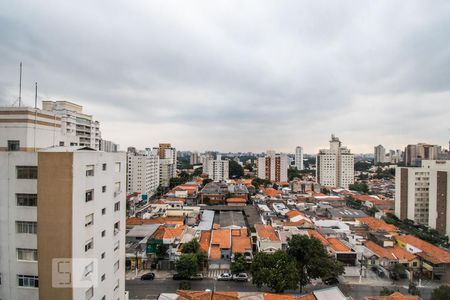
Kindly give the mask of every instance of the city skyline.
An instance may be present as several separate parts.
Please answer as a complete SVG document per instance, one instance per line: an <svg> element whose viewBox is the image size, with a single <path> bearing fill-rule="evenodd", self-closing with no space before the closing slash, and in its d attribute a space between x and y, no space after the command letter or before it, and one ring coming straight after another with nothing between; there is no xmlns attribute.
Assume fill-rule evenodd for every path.
<svg viewBox="0 0 450 300"><path fill-rule="evenodd" d="M450 133L448 127L450 86L446 80L449 76L448 34L450 5L445 2L426 3L415 1L393 4L386 1L371 4L351 2L333 5L326 2L273 4L232 2L187 4L158 2L113 3L105 7L88 2L72 6L62 2L24 4L16 2L0 4L0 56L0 106L12 105L18 98L19 61L24 64L22 97L25 105L34 106L34 82L39 82L38 100L67 100L81 104L101 122L105 136L121 145L122 150L131 145L141 149L166 141L171 142L180 150L204 150L265 152L268 148L293 154L297 145L301 145L306 153L313 154L327 145L331 133L335 133L354 153L372 153L374 145L382 144L387 149L403 149L406 145L421 142L447 146Z"/></svg>

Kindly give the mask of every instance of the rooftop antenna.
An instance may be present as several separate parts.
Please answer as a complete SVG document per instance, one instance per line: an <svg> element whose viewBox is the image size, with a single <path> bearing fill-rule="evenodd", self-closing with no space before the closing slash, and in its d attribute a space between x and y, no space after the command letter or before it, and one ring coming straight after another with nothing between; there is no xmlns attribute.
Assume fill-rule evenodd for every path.
<svg viewBox="0 0 450 300"><path fill-rule="evenodd" d="M34 129L34 150L36 153L36 134L37 118L37 82L35 82L35 109L34 107L35 112Z"/></svg>
<svg viewBox="0 0 450 300"><path fill-rule="evenodd" d="M21 107L21 93L22 77L22 62L20 62L20 72L19 87L19 107Z"/></svg>

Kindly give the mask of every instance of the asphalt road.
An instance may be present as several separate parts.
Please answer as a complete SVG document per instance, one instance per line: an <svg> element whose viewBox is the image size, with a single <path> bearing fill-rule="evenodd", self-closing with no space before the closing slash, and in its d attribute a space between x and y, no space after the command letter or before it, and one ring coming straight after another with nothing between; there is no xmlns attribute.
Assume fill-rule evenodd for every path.
<svg viewBox="0 0 450 300"><path fill-rule="evenodd" d="M160 293L175 293L178 288L181 281L177 281L170 279L157 279L153 281L142 281L138 279L126 281L126 289L130 294L130 299L156 299ZM258 291L257 287L249 282L219 281L210 279L205 279L198 281L190 281L192 290L203 290L207 289L221 291L236 291L247 292ZM382 287L367 285L349 285L343 284L339 286L346 296L351 296L356 300L368 296L378 296ZM430 299L432 289L425 289L421 289L421 297L425 300ZM309 291L325 288L328 286L320 285L308 286L305 291ZM386 286L391 289L400 289L400 292L407 294L407 287L396 287ZM298 294L298 291L286 291L286 293L293 293ZM260 290L269 292L271 290L265 289Z"/></svg>

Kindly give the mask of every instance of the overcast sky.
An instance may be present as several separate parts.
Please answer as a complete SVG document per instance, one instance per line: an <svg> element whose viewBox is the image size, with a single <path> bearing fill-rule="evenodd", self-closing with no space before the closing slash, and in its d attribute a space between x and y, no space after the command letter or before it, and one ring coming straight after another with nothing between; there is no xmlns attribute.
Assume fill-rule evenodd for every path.
<svg viewBox="0 0 450 300"><path fill-rule="evenodd" d="M83 105L86 112L100 120L103 138L118 142L123 150L131 144L140 148L153 146L160 142L170 142L180 150L261 151L269 149L292 153L297 145L303 146L308 154L328 145L331 132L335 134L356 153L373 151L373 146L381 143L387 148L403 148L405 144L423 142L448 145L450 133L450 1L260 1L167 1L60 1L14 1L0 1L0 105L12 105L18 98L19 61L23 62L23 102L33 106L33 84L38 81L40 100L69 100Z"/></svg>

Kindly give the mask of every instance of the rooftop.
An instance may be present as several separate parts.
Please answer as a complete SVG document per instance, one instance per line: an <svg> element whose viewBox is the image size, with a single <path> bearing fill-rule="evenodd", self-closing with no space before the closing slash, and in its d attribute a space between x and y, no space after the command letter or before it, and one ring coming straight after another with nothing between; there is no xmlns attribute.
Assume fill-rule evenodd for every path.
<svg viewBox="0 0 450 300"><path fill-rule="evenodd" d="M280 240L272 226L268 225L259 224L255 224L255 226L256 232L259 238L263 239L267 239L273 241L280 241Z"/></svg>
<svg viewBox="0 0 450 300"><path fill-rule="evenodd" d="M439 264L442 263L446 264L450 264L450 252L433 245L414 236L410 235L404 235L400 236L395 236L396 240L405 243L409 244L421 250L422 252L416 254L419 256L435 264Z"/></svg>

